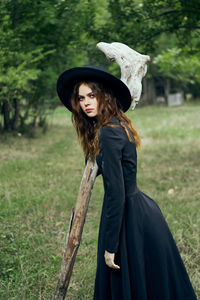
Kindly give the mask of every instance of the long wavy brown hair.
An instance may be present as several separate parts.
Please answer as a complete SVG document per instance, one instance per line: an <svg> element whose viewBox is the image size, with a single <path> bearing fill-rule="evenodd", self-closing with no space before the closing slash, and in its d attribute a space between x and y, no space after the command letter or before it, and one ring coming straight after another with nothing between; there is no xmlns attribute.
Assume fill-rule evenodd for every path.
<svg viewBox="0 0 200 300"><path fill-rule="evenodd" d="M116 117L124 128L128 137L131 142L133 142L130 132L131 132L135 142L138 149L141 145L140 138L135 128L128 117L125 114L120 107L120 105L110 89L109 89L102 84L97 82L83 81L76 84L72 96L72 121L76 129L78 137L83 149L83 151L86 157L90 157L92 160L99 152L99 145L98 132L102 126L107 126L114 127L118 125L112 125L107 123L114 117ZM94 94L97 99L98 105L98 116L92 118L87 116L83 111L80 106L79 99L79 88L81 84L88 85Z"/></svg>

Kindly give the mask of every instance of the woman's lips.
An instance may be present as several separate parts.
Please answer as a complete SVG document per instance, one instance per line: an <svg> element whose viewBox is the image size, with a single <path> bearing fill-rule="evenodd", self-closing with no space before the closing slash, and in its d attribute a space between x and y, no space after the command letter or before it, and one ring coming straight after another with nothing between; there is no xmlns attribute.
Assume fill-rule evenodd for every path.
<svg viewBox="0 0 200 300"><path fill-rule="evenodd" d="M88 113L93 111L93 109L86 109L87 114Z"/></svg>

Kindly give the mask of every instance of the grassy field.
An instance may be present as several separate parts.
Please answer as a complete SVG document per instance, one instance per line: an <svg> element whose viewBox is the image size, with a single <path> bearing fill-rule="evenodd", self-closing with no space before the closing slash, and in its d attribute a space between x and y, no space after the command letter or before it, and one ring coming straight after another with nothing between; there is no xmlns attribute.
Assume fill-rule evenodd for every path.
<svg viewBox="0 0 200 300"><path fill-rule="evenodd" d="M45 135L39 134L31 140L23 136L14 137L3 135L0 140L0 266L0 299L18 300L51 299L54 293L60 268L62 251L72 208L74 206L84 168L84 158L71 123L70 115L64 108L58 108L49 121L49 129ZM190 104L175 108L161 107L146 107L138 108L133 112L129 112L128 116L132 119L142 138L142 148L138 153L138 185L141 190L156 200L162 210L176 241L196 292L200 300L200 217L199 213L200 191L200 105ZM102 180L99 175L96 181L90 204L81 244L77 257L71 281L67 299L72 300L92 299L96 260L97 235L103 195L103 189Z"/></svg>

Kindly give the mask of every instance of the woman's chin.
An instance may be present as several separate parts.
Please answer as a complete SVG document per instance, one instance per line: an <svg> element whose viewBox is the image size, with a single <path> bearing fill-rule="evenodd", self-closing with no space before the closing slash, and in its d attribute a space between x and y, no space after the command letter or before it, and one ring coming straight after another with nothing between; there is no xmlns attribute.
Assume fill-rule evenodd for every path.
<svg viewBox="0 0 200 300"><path fill-rule="evenodd" d="M89 118L93 118L97 116L97 114L95 113L86 113L86 114Z"/></svg>

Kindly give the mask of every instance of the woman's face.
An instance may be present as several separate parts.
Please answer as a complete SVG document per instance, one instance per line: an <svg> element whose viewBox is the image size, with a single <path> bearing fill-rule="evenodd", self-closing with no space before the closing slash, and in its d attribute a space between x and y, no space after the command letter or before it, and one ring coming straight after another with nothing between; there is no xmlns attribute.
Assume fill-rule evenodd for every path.
<svg viewBox="0 0 200 300"><path fill-rule="evenodd" d="M98 103L95 95L91 89L87 84L81 84L79 87L78 95L80 106L84 113L89 117L93 117L97 116L98 112Z"/></svg>

